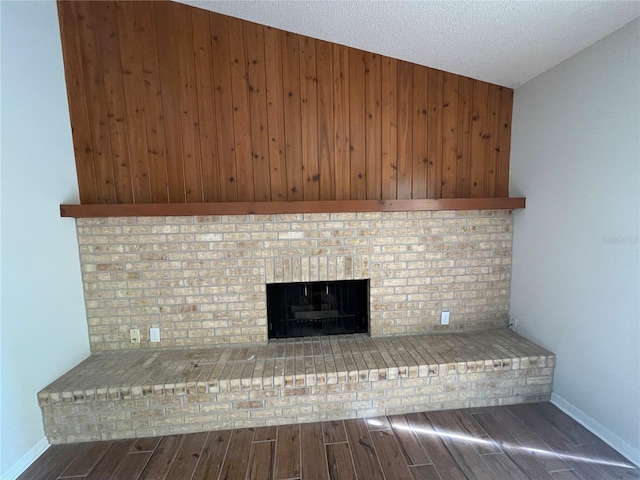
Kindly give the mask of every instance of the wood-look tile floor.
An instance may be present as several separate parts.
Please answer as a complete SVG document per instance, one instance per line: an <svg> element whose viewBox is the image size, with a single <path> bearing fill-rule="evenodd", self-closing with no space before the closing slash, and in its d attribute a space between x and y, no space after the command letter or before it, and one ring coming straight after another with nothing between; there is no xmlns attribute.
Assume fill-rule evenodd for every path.
<svg viewBox="0 0 640 480"><path fill-rule="evenodd" d="M594 435L549 403L454 410L286 426L250 428L129 440L51 446L18 480L93 479L141 480L302 479L362 479L410 480L425 479L561 479L640 479L640 470Z"/></svg>

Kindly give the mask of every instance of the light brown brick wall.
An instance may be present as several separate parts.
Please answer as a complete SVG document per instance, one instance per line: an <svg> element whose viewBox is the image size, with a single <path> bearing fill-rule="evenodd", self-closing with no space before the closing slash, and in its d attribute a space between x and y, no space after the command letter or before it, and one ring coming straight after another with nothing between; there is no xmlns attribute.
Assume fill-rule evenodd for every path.
<svg viewBox="0 0 640 480"><path fill-rule="evenodd" d="M281 282L352 279L370 279L370 331L372 336L396 335L505 326L507 319L511 264L512 220L511 211L456 211L185 217L160 217L77 219L77 227L90 337L92 351L165 347L187 347L226 343L262 343L267 341L266 283ZM141 328L142 342L135 346L128 341L130 328ZM149 329L153 325L161 328L161 343L149 343ZM439 320L441 310L451 311L450 327L440 327Z"/></svg>

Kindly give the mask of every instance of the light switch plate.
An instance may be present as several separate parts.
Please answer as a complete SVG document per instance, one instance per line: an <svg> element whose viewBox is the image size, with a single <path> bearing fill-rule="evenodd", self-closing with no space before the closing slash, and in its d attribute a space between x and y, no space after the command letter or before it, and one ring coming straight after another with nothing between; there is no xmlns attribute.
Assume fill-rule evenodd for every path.
<svg viewBox="0 0 640 480"><path fill-rule="evenodd" d="M150 342L160 342L160 328L158 327L151 327L150 330Z"/></svg>
<svg viewBox="0 0 640 480"><path fill-rule="evenodd" d="M132 344L139 344L140 342L140 330L138 329L130 329L130 340Z"/></svg>

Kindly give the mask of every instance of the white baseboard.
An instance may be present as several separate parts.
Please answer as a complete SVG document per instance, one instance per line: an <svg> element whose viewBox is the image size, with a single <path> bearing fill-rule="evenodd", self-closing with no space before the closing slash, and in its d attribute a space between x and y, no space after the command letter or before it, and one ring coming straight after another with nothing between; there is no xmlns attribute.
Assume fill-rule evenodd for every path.
<svg viewBox="0 0 640 480"><path fill-rule="evenodd" d="M575 406L556 393L552 393L550 401L553 404L576 421L585 427L625 457L636 465L640 467L640 450L632 446L623 439L586 414Z"/></svg>
<svg viewBox="0 0 640 480"><path fill-rule="evenodd" d="M0 480L15 480L20 475L38 458L49 448L49 443L46 437L44 437L39 441L29 450L15 463L10 468L0 475Z"/></svg>

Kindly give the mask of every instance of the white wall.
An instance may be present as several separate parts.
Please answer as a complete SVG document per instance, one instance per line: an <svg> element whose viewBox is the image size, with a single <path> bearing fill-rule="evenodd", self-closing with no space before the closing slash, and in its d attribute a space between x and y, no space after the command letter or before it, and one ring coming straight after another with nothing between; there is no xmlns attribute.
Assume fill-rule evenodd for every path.
<svg viewBox="0 0 640 480"><path fill-rule="evenodd" d="M515 90L511 167L511 196L527 196L527 208L516 213L514 228L511 317L517 320L518 332L556 353L557 363L554 385L554 400L586 423L636 462L640 462L640 314L639 306L640 130L640 20L630 24Z"/></svg>
<svg viewBox="0 0 640 480"><path fill-rule="evenodd" d="M19 2L1 1L1 11L1 187L2 255L1 328L1 417L0 472L8 478L45 445L41 414L37 402L37 391L89 355L89 346L74 220L59 217L59 203L78 201L78 197L63 69L61 47L55 2Z"/></svg>

